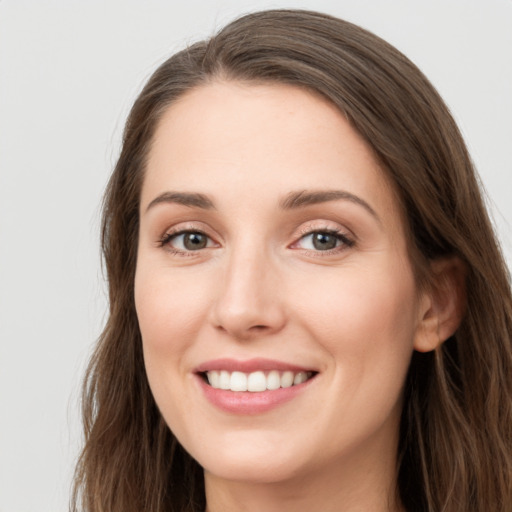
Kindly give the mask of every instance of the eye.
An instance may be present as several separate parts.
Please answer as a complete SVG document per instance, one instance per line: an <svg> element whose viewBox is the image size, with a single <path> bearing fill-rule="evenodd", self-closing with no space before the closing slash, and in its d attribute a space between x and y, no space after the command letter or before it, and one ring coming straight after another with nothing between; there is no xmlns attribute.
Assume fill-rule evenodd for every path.
<svg viewBox="0 0 512 512"><path fill-rule="evenodd" d="M351 247L355 243L347 237L347 236L340 232L332 230L320 230L316 231L313 231L301 237L294 245L302 249L317 251L332 251L345 246Z"/></svg>
<svg viewBox="0 0 512 512"><path fill-rule="evenodd" d="M168 246L179 252L196 251L213 246L214 245L211 239L205 234L199 231L182 231L175 233L169 233L165 234L161 241L161 246Z"/></svg>

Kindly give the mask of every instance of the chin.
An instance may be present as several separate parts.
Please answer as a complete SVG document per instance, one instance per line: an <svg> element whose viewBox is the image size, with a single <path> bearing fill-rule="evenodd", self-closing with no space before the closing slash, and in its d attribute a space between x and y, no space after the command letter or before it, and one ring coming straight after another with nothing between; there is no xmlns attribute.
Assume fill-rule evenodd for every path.
<svg viewBox="0 0 512 512"><path fill-rule="evenodd" d="M243 483L262 484L268 484L281 483L292 480L301 473L296 464L291 464L288 462L276 461L246 460L223 460L203 467L204 471L217 478Z"/></svg>
<svg viewBox="0 0 512 512"><path fill-rule="evenodd" d="M287 481L297 476L306 465L301 461L302 457L296 457L299 452L298 446L293 450L289 447L283 447L283 443L274 444L264 440L260 442L254 439L249 443L240 444L231 442L229 447L220 447L216 450L203 449L196 459L206 472L218 478L234 481L266 484Z"/></svg>

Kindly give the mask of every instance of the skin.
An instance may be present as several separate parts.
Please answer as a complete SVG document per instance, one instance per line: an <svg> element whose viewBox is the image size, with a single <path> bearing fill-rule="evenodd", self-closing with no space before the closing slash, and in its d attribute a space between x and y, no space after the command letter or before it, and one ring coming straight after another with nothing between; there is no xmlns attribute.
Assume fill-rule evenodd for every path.
<svg viewBox="0 0 512 512"><path fill-rule="evenodd" d="M219 82L193 89L167 109L158 127L148 161L141 196L141 219L135 287L135 298L149 383L162 415L183 446L204 467L208 511L379 511L401 510L394 498L398 430L404 381L413 349L431 350L454 326L440 327L439 314L451 301L446 300L437 308L431 295L418 291L408 254L401 212L395 194L369 148L334 106L312 93L287 85L261 85ZM224 412L205 399L193 370L204 361L227 357L240 360L263 357L312 368L318 373L305 390L290 401L260 415L243 415ZM369 209L352 199L344 198L284 209L280 205L292 192L345 190L367 204ZM215 207L210 209L161 199L166 192L204 193ZM339 231L350 243L339 240L333 250L318 250L308 232ZM182 236L168 236L186 230L205 233L208 243L203 249L187 250Z"/></svg>

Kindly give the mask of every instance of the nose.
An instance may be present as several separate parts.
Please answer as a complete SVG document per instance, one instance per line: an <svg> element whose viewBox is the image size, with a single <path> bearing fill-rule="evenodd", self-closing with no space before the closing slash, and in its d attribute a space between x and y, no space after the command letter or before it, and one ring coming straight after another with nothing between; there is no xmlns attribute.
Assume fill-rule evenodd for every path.
<svg viewBox="0 0 512 512"><path fill-rule="evenodd" d="M282 298L279 274L269 255L265 256L264 251L247 247L245 251L233 251L231 257L227 260L217 296L212 308L212 322L216 329L223 331L238 340L245 340L278 333L284 326L286 322L286 314Z"/></svg>

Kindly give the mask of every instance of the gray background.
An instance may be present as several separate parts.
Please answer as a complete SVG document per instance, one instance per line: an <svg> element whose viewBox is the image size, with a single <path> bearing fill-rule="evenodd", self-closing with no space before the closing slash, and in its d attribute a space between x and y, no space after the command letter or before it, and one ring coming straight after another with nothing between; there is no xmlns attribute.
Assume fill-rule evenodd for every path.
<svg viewBox="0 0 512 512"><path fill-rule="evenodd" d="M489 200L509 264L512 260L511 200L512 175L512 0L433 0L418 2L412 0L262 1L226 0L148 1L0 0L0 512L53 512L66 510L73 465L79 443L78 389L86 361L105 317L105 285L101 274L98 241L99 208L102 191L119 149L120 134L126 113L145 79L168 55L188 43L207 36L238 14L270 7L292 7L316 9L356 22L390 41L421 67L447 101L462 129L489 196Z"/></svg>

